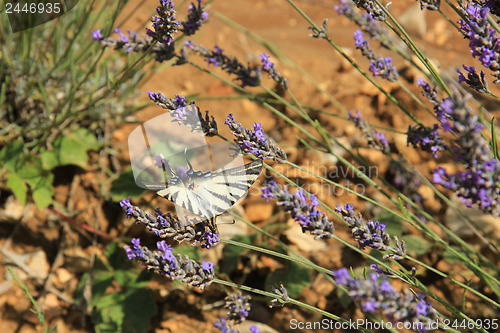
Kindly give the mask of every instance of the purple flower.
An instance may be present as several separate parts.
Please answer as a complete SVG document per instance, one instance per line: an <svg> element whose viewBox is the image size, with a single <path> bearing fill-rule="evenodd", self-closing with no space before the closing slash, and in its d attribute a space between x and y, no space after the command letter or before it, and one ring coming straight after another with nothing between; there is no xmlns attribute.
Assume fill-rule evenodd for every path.
<svg viewBox="0 0 500 333"><path fill-rule="evenodd" d="M215 264L207 261L202 260L204 261L202 261L202 266L203 270L208 271L213 271L214 265Z"/></svg>
<svg viewBox="0 0 500 333"><path fill-rule="evenodd" d="M349 295L361 308L362 312L367 312L374 313L378 310L388 320L393 323L398 322L403 322L415 325L420 324L416 332L424 332L431 322L436 322L439 318L437 313L430 303L424 301L424 295L421 294L416 297L412 292L406 290L402 293L400 293L392 287L386 276L379 276L375 273L370 274L366 280L363 277L355 278L350 275L347 269L342 268L333 272L333 277L336 283L345 287L348 291Z"/></svg>
<svg viewBox="0 0 500 333"><path fill-rule="evenodd" d="M474 89L479 92L489 92L488 88L488 84L485 78L485 75L483 71L480 72L480 76L477 74L474 66L467 66L463 65L464 70L468 71L467 78L457 69L459 76L459 83L466 83L470 87Z"/></svg>
<svg viewBox="0 0 500 333"><path fill-rule="evenodd" d="M174 9L174 2L167 0L160 0L160 5L156 8L157 16L153 16L151 20L153 27L154 31L150 29L146 29L148 36L161 43L169 47L173 39L172 35L176 33L180 24L176 19L176 13Z"/></svg>
<svg viewBox="0 0 500 333"><path fill-rule="evenodd" d="M96 41L100 41L104 38L103 37L101 33L101 29L97 29L96 31L91 31L92 39Z"/></svg>
<svg viewBox="0 0 500 333"><path fill-rule="evenodd" d="M102 37L100 29L92 33L93 39L99 42L104 47L112 47L116 50L124 50L128 53L132 51L135 52L145 52L151 50L155 55L156 61L161 62L165 61L177 56L175 53L175 48L171 45L157 44L153 46L153 40L147 36L139 37L137 33L128 30L128 36L122 33L120 29L116 28L114 31L121 36L117 39L111 37L105 38Z"/></svg>
<svg viewBox="0 0 500 333"><path fill-rule="evenodd" d="M129 199L124 199L119 203L122 208L124 208L127 216L129 218L133 216L134 216L134 206L132 206Z"/></svg>
<svg viewBox="0 0 500 333"><path fill-rule="evenodd" d="M307 197L303 189L298 190L293 194L290 193L286 187L281 187L274 181L270 181L267 186L261 189L262 192L261 197L268 199L272 198L278 201L278 205L283 206L285 211L290 214L293 219L297 221L302 228L303 233L308 232L318 238L327 239L333 237L334 230L334 226L332 222L328 220L326 214L322 214L317 210L315 208L319 203L316 197L311 194L311 203L307 203Z"/></svg>
<svg viewBox="0 0 500 333"><path fill-rule="evenodd" d="M162 153L154 157L154 164L156 167L163 168L166 164L166 160Z"/></svg>
<svg viewBox="0 0 500 333"><path fill-rule="evenodd" d="M125 209L128 218L132 218L138 223L144 224L148 230L153 232L160 237L172 237L179 242L185 241L189 242L193 242L192 245L196 245L200 244L205 247L209 246L210 247L216 245L216 240L218 243L218 236L207 232L204 224L193 221L189 224L185 226L181 226L179 219L175 216L168 213L164 214L159 208L155 210L154 216L141 210L139 207L131 205L129 199L124 199L120 202L120 206Z"/></svg>
<svg viewBox="0 0 500 333"><path fill-rule="evenodd" d="M432 89L429 83L425 82L423 78L419 78L418 80L417 78L417 84L423 89L422 94L424 96L428 98L431 103L435 106L439 105L440 101L437 94L435 85Z"/></svg>
<svg viewBox="0 0 500 333"><path fill-rule="evenodd" d="M361 50L362 54L370 60L369 70L373 76L380 76L390 81L396 81L399 76L396 69L392 64L392 59L388 57L384 58L377 55L371 48L368 41L364 40L363 36L363 32L361 30L357 30L354 34L355 44L356 48Z"/></svg>
<svg viewBox="0 0 500 333"><path fill-rule="evenodd" d="M250 67L250 65L245 66L234 57L230 57L223 54L223 50L216 46L210 51L203 47L198 45L191 41L185 43L185 46L189 49L203 57L208 63L220 68L229 74L236 75L236 80L241 81L241 87L250 86L256 86L260 85L261 79L261 68L254 69Z"/></svg>
<svg viewBox="0 0 500 333"><path fill-rule="evenodd" d="M165 109L169 110L174 118L172 121L191 127L192 131L202 132L207 136L215 136L218 132L217 124L213 116L209 117L209 111L205 111L205 116L203 116L199 108L193 102L187 106L186 99L176 94L174 99L167 98L160 93L156 93L148 91L149 98L158 105Z"/></svg>
<svg viewBox="0 0 500 333"><path fill-rule="evenodd" d="M363 118L358 110L356 110L356 116L354 116L350 110L348 113L348 119L353 122L356 126L358 128L363 132L368 140L368 144L369 146L385 153L390 151L389 144L384 134L373 129L370 126L364 118Z"/></svg>
<svg viewBox="0 0 500 333"><path fill-rule="evenodd" d="M342 219L347 222L354 238L358 243L360 250L369 247L381 251L391 251L391 253L384 255L384 259L391 258L389 259L400 260L406 256L406 247L404 241L400 242L396 236L394 237L395 241L395 247L391 247L391 240L390 235L385 232L385 225L377 221L370 220L366 223L361 214L355 214L352 204L345 204L344 209L338 204L335 210L336 212L342 215Z"/></svg>
<svg viewBox="0 0 500 333"><path fill-rule="evenodd" d="M255 325L251 325L249 328L250 332L253 333L260 333L260 331Z"/></svg>
<svg viewBox="0 0 500 333"><path fill-rule="evenodd" d="M480 209L499 217L500 215L500 163L495 160L490 148L489 143L482 135L483 126L479 118L467 104L467 100L454 91L451 97L445 98L435 109L443 129L453 132L455 138L453 149L457 159L463 163L465 171L449 174L442 168L437 168L433 174L433 181L437 184L442 184L445 188L455 191L468 207L477 204Z"/></svg>
<svg viewBox="0 0 500 333"><path fill-rule="evenodd" d="M366 12L362 13L355 9L353 1L347 0L340 0L338 5L333 6L338 13L338 14L346 16L348 18L358 25L358 26L374 40L378 41L380 45L388 49L394 44L394 40L385 27L375 20Z"/></svg>
<svg viewBox="0 0 500 333"><path fill-rule="evenodd" d="M493 75L496 79L492 82L496 83L500 82L500 52L499 35L497 32L488 21L488 13L490 10L488 6L482 8L471 3L469 3L466 8L458 5L458 9L464 18L459 20L460 30L463 33L464 37L470 40L469 45L473 57L478 58L484 66L489 68L493 73Z"/></svg>
<svg viewBox="0 0 500 333"><path fill-rule="evenodd" d="M378 266L377 264L371 264L370 267L373 270L378 274L381 275L381 274L386 275L393 275L390 272L386 271L379 267Z"/></svg>
<svg viewBox="0 0 500 333"><path fill-rule="evenodd" d="M415 148L419 148L423 151L430 152L433 158L439 158L439 153L448 149L447 145L443 143L443 139L439 133L438 129L440 125L436 124L433 125L433 129L420 125L409 126L407 133L407 145L411 145Z"/></svg>
<svg viewBox="0 0 500 333"><path fill-rule="evenodd" d="M288 80L281 75L282 74L278 71L274 65L274 63L269 60L269 56L267 54L263 53L260 55L260 59L262 63L262 71L268 73L271 78L286 89L288 86Z"/></svg>
<svg viewBox="0 0 500 333"><path fill-rule="evenodd" d="M367 13L369 15L374 19L378 21L385 21L387 17L387 16L380 6L372 1L373 0L353 0L357 7L365 10Z"/></svg>
<svg viewBox="0 0 500 333"><path fill-rule="evenodd" d="M133 248L126 248L126 252L129 258L142 263L148 270L152 270L173 280L181 280L191 286L202 289L211 284L214 278L213 264L203 261L202 265L191 259L186 255L182 256L180 254L176 256L171 252L171 248L163 241L157 243L159 250L155 251L151 251L146 247L140 245L140 242L137 238L132 240ZM131 252L133 251L135 257L132 257Z"/></svg>
<svg viewBox="0 0 500 333"><path fill-rule="evenodd" d="M252 130L245 128L235 120L233 114L229 114L225 120L225 124L228 125L232 133L236 137L235 141L245 153L250 153L261 159L272 159L276 161L286 160L286 153L282 150L274 145L271 141L265 134L262 129L260 123L255 123Z"/></svg>
<svg viewBox="0 0 500 333"><path fill-rule="evenodd" d="M239 324L246 320L246 316L247 317L251 308L250 305L251 296L242 296L241 293L237 293L229 295L225 298L226 304L225 302L225 307L228 311L227 318L235 324Z"/></svg>
<svg viewBox="0 0 500 333"><path fill-rule="evenodd" d="M182 27L181 31L188 36L193 35L204 23L208 18L208 13L203 11L204 7L201 6L201 0L197 0L198 4L197 6L192 3L189 6L187 20L182 23Z"/></svg>
<svg viewBox="0 0 500 333"><path fill-rule="evenodd" d="M227 320L225 317L221 317L219 321L217 321L214 323L214 327L218 329L223 333L239 333L239 330L234 329L234 328L231 321Z"/></svg>

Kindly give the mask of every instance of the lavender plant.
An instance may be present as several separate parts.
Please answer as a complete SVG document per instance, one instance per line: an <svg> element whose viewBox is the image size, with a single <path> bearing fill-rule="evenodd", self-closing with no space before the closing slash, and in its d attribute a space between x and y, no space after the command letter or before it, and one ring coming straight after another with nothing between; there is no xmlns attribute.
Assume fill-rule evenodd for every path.
<svg viewBox="0 0 500 333"><path fill-rule="evenodd" d="M225 124L232 135L225 137L219 133L215 117L203 116L197 108L204 134L235 141L249 158L263 160L268 179L261 188L260 198L276 200L275 215L257 226L250 224L256 234L236 240L209 233L200 222L182 227L173 215L158 210L150 215L126 199L120 203L128 216L159 236L188 241L212 251L217 246L239 247L238 255L227 255L233 269L176 255L166 241L159 241L155 252L141 245L137 237L125 249L128 257L169 278L200 288L221 284L268 297L271 307L294 305L318 313L339 323L352 320L346 312L332 305L347 297L360 307L367 320L404 327L417 332L438 329L454 333L459 329L448 324L454 321L463 322L471 332L487 332L500 324L494 316L499 308L500 287L498 262L499 238L483 230L466 214L468 207L476 207L486 214L499 216L499 165L496 148L496 123L480 101L459 88L462 82L478 92L495 98L495 88L488 86L484 73L477 74L475 67L463 64L466 76L459 71L454 80L444 78L429 57L392 14L391 6L380 1L341 1L335 10L363 28L355 32L354 46L370 61L369 76L357 63L358 55L349 56L337 43L324 19L321 28L292 0L287 1L306 22L315 43L324 43L345 58L386 99L380 105L380 120L393 120L384 128L375 130L367 118L374 104L364 103L362 112L332 111L328 106L342 104L326 93L327 104L310 105L294 94L298 89L297 83L281 74L286 72L265 53L258 51L262 65L252 65L233 56L222 43L210 50L190 40L184 42L184 49L169 52L176 65L190 66L227 83L243 98L262 106L277 116L276 123L294 131L294 147L287 146L283 134L274 129L264 134L262 119L246 129L239 120L243 117L236 109L227 113ZM494 76L493 85L498 81L496 5L490 1L461 2L420 1L420 8L441 16L468 39L473 58L477 58ZM169 47L177 42L173 37L181 27L185 38L206 20L200 3L189 6L188 25L177 22L172 2L162 2L155 20L148 50L160 44ZM348 263L355 275L336 259L314 263L315 256L296 252L289 244L295 240L282 230L288 228L282 211L288 214L304 232L315 236L313 242L329 249L341 246L364 259ZM279 272L267 272L266 283L251 283L245 261L239 255L253 251L282 260L285 267ZM223 332L235 332L249 312L245 297L238 295L227 299L230 313L216 322L215 327ZM320 174L315 167L305 166L304 159L298 151L323 155L354 173L351 178ZM306 304L303 288L310 285L309 271L319 275L337 291L326 296L323 303ZM166 97L158 93L148 92L150 99L183 122L189 122L182 110L189 105L183 97ZM460 213L467 218L465 226L473 231L474 239L467 239L450 227L455 221L446 220L446 210ZM120 33L119 39L107 46L134 51L131 38ZM345 190L352 204L340 205L347 200L339 195L324 195L317 189L325 187ZM362 30L387 52L394 52L394 57L381 57L364 38ZM404 73L402 62L427 78L415 80ZM369 162L387 172L368 173L363 168ZM262 82L263 71L277 84L273 90ZM206 61L205 68L192 62L192 54ZM459 265L459 272L448 266L437 264L448 260ZM369 141L360 145L353 131L358 131ZM442 6L447 6L460 16L447 17ZM453 193L463 199L463 207L450 200ZM219 76L219 69L233 77L236 83ZM277 59L286 59L277 47L272 49ZM363 191L348 185L352 179L362 185ZM481 318L472 305L477 304L486 312ZM436 287L435 280L449 289L449 295ZM251 33L226 18L232 27ZM281 281L280 288L272 287L268 281ZM96 32L93 37L104 45L102 35ZM366 275L364 271L368 266L377 272ZM285 172L285 168L299 172L300 176ZM360 331L371 332L369 327L357 327ZM288 59L292 69L302 69ZM263 46L271 44L254 36ZM319 87L311 77L305 81ZM404 53L396 44L405 44ZM308 271L305 275L297 266ZM462 295L460 300L453 293Z"/></svg>
<svg viewBox="0 0 500 333"><path fill-rule="evenodd" d="M12 32L7 14L2 16L0 27L0 79L1 83L0 112L0 159L1 180L23 205L33 201L40 210L53 203L53 169L74 164L82 169L89 165L89 151L101 149L104 143L103 138L142 106L131 102L136 93L135 88L148 71L142 69L143 63L132 66L125 65L118 54L109 55L106 63L99 61L104 54L93 44L88 31L94 26L104 24L99 15L120 14L125 1L102 1L102 11L95 2L77 6L57 20L19 32ZM119 44L126 49L131 48L129 38L121 33ZM100 39L100 29L93 33L94 39ZM115 23L116 15L105 24ZM113 88L108 82L112 78L116 84ZM108 142L105 149L109 148Z"/></svg>

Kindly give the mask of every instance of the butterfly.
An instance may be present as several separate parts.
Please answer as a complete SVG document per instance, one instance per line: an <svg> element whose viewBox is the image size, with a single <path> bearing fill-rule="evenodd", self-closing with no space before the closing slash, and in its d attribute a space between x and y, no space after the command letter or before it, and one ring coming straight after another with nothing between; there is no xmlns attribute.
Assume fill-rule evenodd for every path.
<svg viewBox="0 0 500 333"><path fill-rule="evenodd" d="M161 164L167 176L167 183L158 190L158 184L143 184L150 189L157 190L157 194L171 201L177 205L185 209L201 219L188 220L187 224L205 223L212 233L217 233L216 217L226 212L239 200L245 196L249 189L259 176L264 163L260 160L255 160L243 165L231 168L223 168L213 171L195 171L185 152L185 157L188 168L179 167L175 169L171 167L167 160L162 159Z"/></svg>

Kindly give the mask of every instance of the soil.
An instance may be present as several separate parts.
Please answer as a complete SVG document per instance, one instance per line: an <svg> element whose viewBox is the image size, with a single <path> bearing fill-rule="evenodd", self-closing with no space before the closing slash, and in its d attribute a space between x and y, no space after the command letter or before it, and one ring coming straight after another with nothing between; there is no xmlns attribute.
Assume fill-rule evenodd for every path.
<svg viewBox="0 0 500 333"><path fill-rule="evenodd" d="M55 170L55 208L38 211L32 203L23 208L9 193L2 192L0 218L0 256L4 265L0 267L0 326L3 332L39 332L41 327L29 300L8 273L7 266L12 266L45 313L45 318L50 327L58 326L56 332L93 332L89 306L75 301L74 292L84 273L92 270L97 259L103 260L106 247L111 241L127 242L132 237L140 237L153 245L157 240L150 232L126 219L119 205L101 192L106 176L90 167L86 170L70 166ZM243 62L258 63L261 52L269 54L280 72L286 77L296 98L303 103L345 117L340 118L318 113L313 114L327 130L348 146L367 145L358 130L345 119L347 110L360 110L368 123L392 128L404 133L412 122L378 91L325 41L309 37L308 25L286 1L218 0L209 5L210 20L196 36L196 42L208 48L217 45ZM168 67L155 74L140 87L143 100L147 100L146 91L160 92L167 96L198 96L197 103L201 110L209 110L218 122L221 135L231 137L223 121L229 112L247 128L255 122L261 122L265 132L287 152L290 161L321 173L333 171L336 162L326 155L305 150L298 138L300 133L264 108L242 98L228 98L238 95L234 90L213 77L188 66ZM218 332L212 324L226 313L221 302L230 290L214 283L204 290L192 289L154 275L148 286L153 292L159 312L151 319L150 332ZM273 226L273 234L317 264L328 269L367 266L366 259L335 241L318 241L301 234L279 207L260 198L258 188L271 176L267 174L260 178L238 209L245 218L260 227ZM397 18L411 12L406 26L419 46L446 77L456 80L456 67L476 64L470 55L466 41L436 12L426 12L424 17L414 9L416 1L394 1L389 8ZM362 69L367 70L367 63L353 44L354 24L334 11L332 1L310 0L296 2L318 26L328 17L328 32L344 52L358 61ZM261 332L291 332L290 319L320 321L321 315L293 306L275 309L268 309L268 300L255 297L247 323L260 323ZM299 296L299 300L346 318L364 318L356 307L342 308L334 287L322 275L313 275L310 283ZM316 191L320 200L334 208L337 204L351 203L370 216L377 212L374 207L347 193L332 194L331 190L306 174L287 169L283 164L272 165L300 184ZM269 290L263 283L266 273L284 266L284 262L261 254L248 253L238 266L240 273L225 278ZM398 151L426 175L437 165L428 155L406 147L405 135L389 135ZM149 0L137 8L130 3L124 16L128 17L123 27L141 31L154 11L157 1ZM424 123L431 124L433 119L405 93L398 84L376 80ZM427 274L422 277L432 291L460 306L463 292L444 280ZM112 137L119 168L124 169L128 166L127 137L136 124L121 125ZM218 12L274 45L291 60L280 59L245 33L236 30L217 18L214 12ZM431 252L419 258L462 281L460 263L449 264ZM403 79L414 94L420 94L416 82L419 74L396 57L395 62ZM166 201L149 192L133 204L172 209ZM381 162L381 154L366 148L359 148L371 164L378 167L377 173L385 174L388 166ZM425 203L426 210L442 221L446 211L438 200L430 196ZM250 230L241 223L219 223L222 236L232 233L249 234ZM331 94L345 109L341 110L315 88L304 74L293 68L293 62L314 78L317 86ZM162 109L152 104L135 116L140 122L164 113ZM203 257L220 264L223 244L214 249L200 251ZM479 100L493 116L500 112L500 106L491 99L478 95ZM336 235L354 244L348 227L336 220ZM472 310L471 316L492 312L482 304ZM364 185L356 177L349 175L340 181ZM91 152L91 160L100 164L102 156ZM298 122L299 117L286 109L285 114ZM365 194L380 199L369 186ZM469 309L475 300L468 297L465 306ZM481 242L473 238L471 243L481 249ZM264 83L272 87L274 83L265 77ZM439 161L453 167L453 160ZM302 124L311 133L315 132L308 124ZM219 70L213 70L219 75L231 79ZM474 276L466 276L473 283L477 282ZM196 62L204 66L202 61L193 56ZM492 254L484 250L485 255L494 258ZM248 331L248 326L242 326L242 331ZM379 48L382 54L389 53Z"/></svg>

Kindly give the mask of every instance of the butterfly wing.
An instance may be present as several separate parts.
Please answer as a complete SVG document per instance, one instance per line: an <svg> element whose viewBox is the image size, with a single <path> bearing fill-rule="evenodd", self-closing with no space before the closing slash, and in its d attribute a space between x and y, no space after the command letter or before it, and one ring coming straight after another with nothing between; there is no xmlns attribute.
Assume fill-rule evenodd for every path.
<svg viewBox="0 0 500 333"><path fill-rule="evenodd" d="M164 189L158 191L157 194L188 210L194 214L208 219L223 214L228 210L240 199L244 196L260 174L263 165L261 160L256 160L247 164L237 167L229 169L224 169L210 173L211 172L204 173L198 172L193 174L190 178L193 185L191 190L175 182Z"/></svg>

